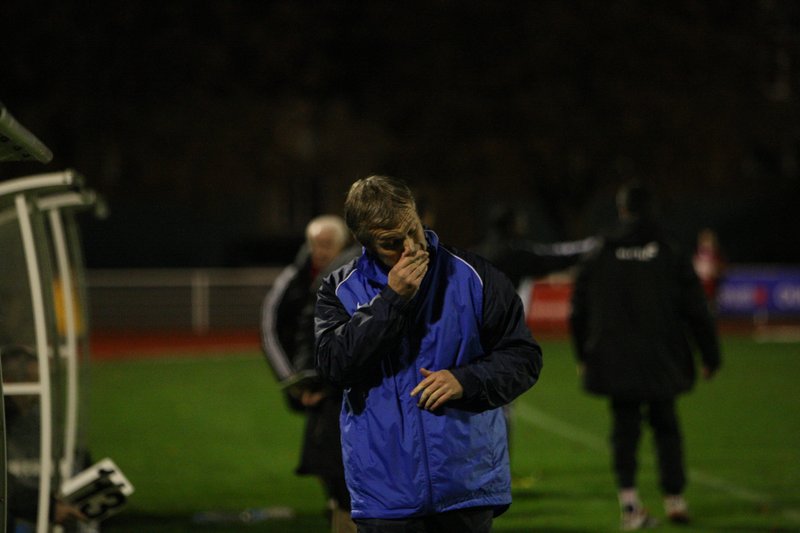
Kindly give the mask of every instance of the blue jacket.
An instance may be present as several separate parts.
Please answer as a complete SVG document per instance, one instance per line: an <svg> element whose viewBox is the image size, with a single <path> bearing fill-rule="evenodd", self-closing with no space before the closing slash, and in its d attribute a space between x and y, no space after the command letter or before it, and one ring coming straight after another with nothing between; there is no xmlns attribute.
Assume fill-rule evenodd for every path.
<svg viewBox="0 0 800 533"><path fill-rule="evenodd" d="M404 518L480 506L492 506L499 515L511 502L506 426L501 407L531 387L537 380L542 364L541 350L525 325L521 302L509 280L481 257L441 245L435 232L425 231L430 253L429 269L416 296L407 302L387 286L387 268L368 252L327 277L319 291L316 311L317 367L321 375L345 390L340 420L346 479L351 494L353 518ZM464 396L431 413L418 407L410 392L421 380L420 367L432 370L449 369L463 386Z"/></svg>

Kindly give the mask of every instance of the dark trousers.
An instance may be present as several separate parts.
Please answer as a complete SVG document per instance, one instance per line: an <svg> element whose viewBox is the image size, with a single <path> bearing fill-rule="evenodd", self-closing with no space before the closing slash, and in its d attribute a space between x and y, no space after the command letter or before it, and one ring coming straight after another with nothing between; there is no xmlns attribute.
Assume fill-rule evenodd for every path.
<svg viewBox="0 0 800 533"><path fill-rule="evenodd" d="M493 509L485 507L477 507L413 518L388 520L384 519L355 519L358 533L489 533L492 529Z"/></svg>
<svg viewBox="0 0 800 533"><path fill-rule="evenodd" d="M324 487L325 491L327 497L336 501L339 508L345 511L350 512L351 501L349 492L343 477L335 476L321 476L320 478Z"/></svg>
<svg viewBox="0 0 800 533"><path fill-rule="evenodd" d="M674 398L654 401L623 400L618 398L612 398L611 405L613 424L611 437L613 466L619 489L636 487L637 453L643 418L646 418L653 431L656 448L661 488L664 494L675 495L683 493L686 482L683 454L682 437L676 412Z"/></svg>

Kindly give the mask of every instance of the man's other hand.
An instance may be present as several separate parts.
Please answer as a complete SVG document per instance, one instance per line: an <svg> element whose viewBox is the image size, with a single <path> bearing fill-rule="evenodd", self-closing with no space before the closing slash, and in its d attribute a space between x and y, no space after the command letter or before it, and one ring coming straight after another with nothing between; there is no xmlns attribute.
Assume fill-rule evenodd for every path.
<svg viewBox="0 0 800 533"><path fill-rule="evenodd" d="M411 397L415 396L419 394L418 403L418 407L432 411L438 408L448 401L461 398L463 395L463 388L461 384L449 370L441 370L432 372L424 368L420 368L420 372L424 377L422 381L411 391Z"/></svg>

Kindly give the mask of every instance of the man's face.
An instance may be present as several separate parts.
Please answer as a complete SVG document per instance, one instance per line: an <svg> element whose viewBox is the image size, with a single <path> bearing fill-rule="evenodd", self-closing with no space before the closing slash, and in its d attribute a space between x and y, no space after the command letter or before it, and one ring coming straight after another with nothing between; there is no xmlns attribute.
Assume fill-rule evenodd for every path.
<svg viewBox="0 0 800 533"><path fill-rule="evenodd" d="M412 252L418 250L425 250L427 245L422 224L418 215L414 210L409 209L404 213L396 227L388 229L377 229L370 232L373 240L370 249L387 267L392 268L399 260L404 251Z"/></svg>
<svg viewBox="0 0 800 533"><path fill-rule="evenodd" d="M309 245L312 265L317 270L324 270L341 251L342 247L341 240L334 229L329 227L324 227L310 236L309 237Z"/></svg>

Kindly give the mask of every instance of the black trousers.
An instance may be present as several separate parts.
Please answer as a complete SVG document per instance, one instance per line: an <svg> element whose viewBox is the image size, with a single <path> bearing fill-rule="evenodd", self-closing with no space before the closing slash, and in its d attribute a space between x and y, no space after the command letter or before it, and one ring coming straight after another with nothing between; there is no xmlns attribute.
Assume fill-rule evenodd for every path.
<svg viewBox="0 0 800 533"><path fill-rule="evenodd" d="M488 507L476 507L420 517L388 520L384 519L355 519L358 533L490 533L493 519L493 509Z"/></svg>
<svg viewBox="0 0 800 533"><path fill-rule="evenodd" d="M649 401L627 400L612 397L611 404L613 423L611 439L613 466L619 489L636 487L637 453L643 419L647 420L652 428L655 442L661 489L664 494L671 495L681 494L686 484L682 437L675 407L675 399Z"/></svg>

